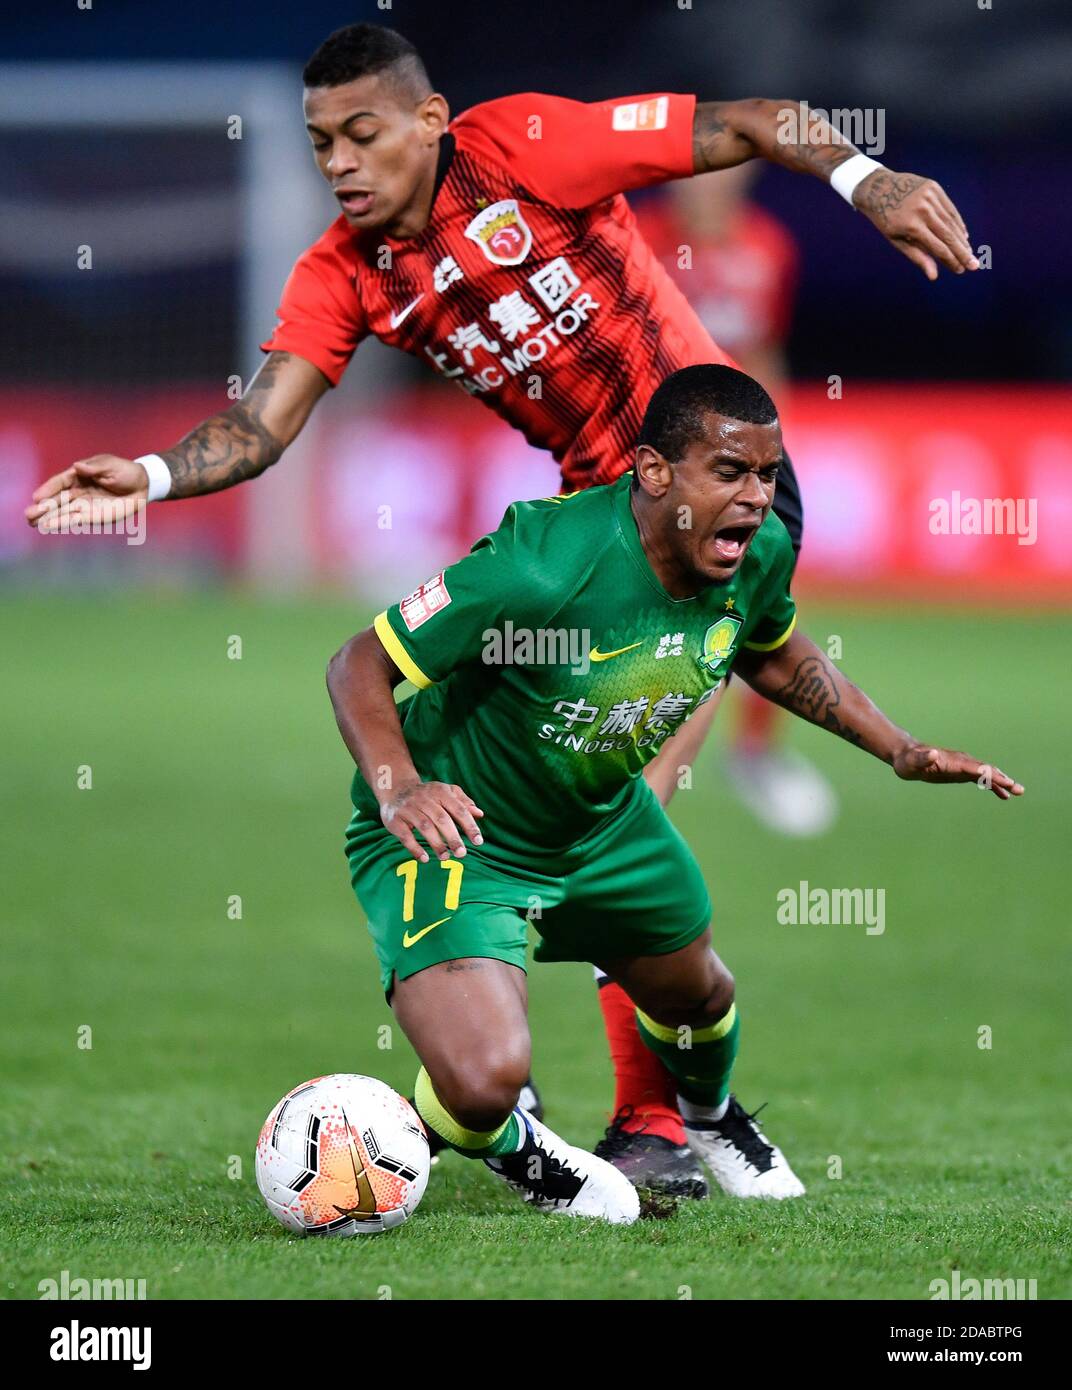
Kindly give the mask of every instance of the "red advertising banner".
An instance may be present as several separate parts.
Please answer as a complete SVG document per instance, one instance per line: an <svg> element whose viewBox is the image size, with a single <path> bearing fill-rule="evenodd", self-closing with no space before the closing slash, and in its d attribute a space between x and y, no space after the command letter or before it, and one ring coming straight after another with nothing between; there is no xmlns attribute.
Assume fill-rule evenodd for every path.
<svg viewBox="0 0 1072 1390"><path fill-rule="evenodd" d="M1012 387L848 386L842 400L829 400L824 388L799 388L785 411L785 440L800 477L806 516L800 582L849 585L854 589L912 590L935 598L1013 600L1029 594L1061 601L1072 599L1072 392Z"/></svg>
<svg viewBox="0 0 1072 1390"><path fill-rule="evenodd" d="M799 575L800 588L869 594L914 594L934 600L1016 601L1027 595L1056 604L1072 601L1072 393L1055 389L850 385L841 399L830 399L825 386L799 387L785 402L783 436L801 482L805 513L805 536ZM418 392L383 415L335 424L323 452L331 504L320 514L320 568L354 580L390 577L404 588L438 569L498 521L508 501L557 491L557 474L550 460L459 395L456 401Z"/></svg>
<svg viewBox="0 0 1072 1390"><path fill-rule="evenodd" d="M831 588L856 595L909 593L935 601L1072 601L1072 393L1060 389L1005 386L898 386L849 383L840 399L831 399L824 385L799 387L784 403L785 440L801 481L806 519L799 583L804 590ZM309 568L315 578L387 598L405 592L455 558L498 521L509 501L557 492L558 474L552 460L460 393L433 384L389 397L372 411L338 398L309 425L316 464L306 520L314 551ZM20 512L39 479L98 448L132 455L172 443L196 421L227 404L218 392L190 388L109 396L91 392L23 391L0 395L0 561L32 564L44 545L77 545L78 536L46 542L23 525ZM153 574L153 564L242 572L247 558L248 486L192 502L152 507L148 561L131 570L139 580Z"/></svg>

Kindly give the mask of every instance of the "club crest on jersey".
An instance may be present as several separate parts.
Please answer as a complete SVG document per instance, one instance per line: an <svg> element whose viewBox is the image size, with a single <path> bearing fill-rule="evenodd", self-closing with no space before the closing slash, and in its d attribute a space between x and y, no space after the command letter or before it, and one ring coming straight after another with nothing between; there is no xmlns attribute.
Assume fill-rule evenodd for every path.
<svg viewBox="0 0 1072 1390"><path fill-rule="evenodd" d="M705 635L702 653L698 659L699 663L703 669L718 677L723 677L733 655L734 644L743 624L743 620L735 615L726 614L708 628Z"/></svg>
<svg viewBox="0 0 1072 1390"><path fill-rule="evenodd" d="M516 200L504 199L484 208L466 227L465 236L479 245L488 259L493 263L506 266L518 265L524 261L532 246L532 234L520 211Z"/></svg>

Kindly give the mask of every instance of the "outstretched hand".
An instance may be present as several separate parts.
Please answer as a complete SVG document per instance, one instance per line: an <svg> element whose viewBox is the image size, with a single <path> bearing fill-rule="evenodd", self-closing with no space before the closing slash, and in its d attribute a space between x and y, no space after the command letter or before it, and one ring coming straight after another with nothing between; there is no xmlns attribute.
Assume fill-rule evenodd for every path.
<svg viewBox="0 0 1072 1390"><path fill-rule="evenodd" d="M984 764L964 753L923 744L911 744L894 755L892 764L897 776L905 780L918 780L935 783L976 782L979 786L992 791L1000 800L1024 794L1024 787L999 769L989 764Z"/></svg>
<svg viewBox="0 0 1072 1390"><path fill-rule="evenodd" d="M884 168L871 172L853 191L853 203L897 249L915 264L931 280L937 279L939 263L956 274L979 269L980 264L971 247L966 226L955 205L937 182L912 173L898 173Z"/></svg>
<svg viewBox="0 0 1072 1390"><path fill-rule="evenodd" d="M31 505L24 510L28 524L43 532L63 531L75 517L82 523L115 523L135 514L148 498L148 476L143 466L135 461L108 454L101 454L77 461L66 470L49 478L33 492Z"/></svg>

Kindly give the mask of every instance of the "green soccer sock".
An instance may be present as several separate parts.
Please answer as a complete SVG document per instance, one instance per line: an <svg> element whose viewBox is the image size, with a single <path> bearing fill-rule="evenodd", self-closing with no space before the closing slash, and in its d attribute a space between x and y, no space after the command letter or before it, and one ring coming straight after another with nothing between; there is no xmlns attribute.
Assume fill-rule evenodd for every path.
<svg viewBox="0 0 1072 1390"><path fill-rule="evenodd" d="M515 1111L496 1129L485 1132L470 1130L459 1124L437 1097L427 1070L422 1066L418 1075L414 1092L416 1109L426 1126L436 1132L448 1146L467 1156L478 1158L499 1157L517 1152L521 1145L523 1134Z"/></svg>
<svg viewBox="0 0 1072 1390"><path fill-rule="evenodd" d="M679 1095L686 1101L705 1107L719 1107L728 1095L730 1077L739 1046L739 1020L735 1003L731 1005L725 1015L714 1023L698 1029L670 1028L658 1023L637 1009L637 1022L640 1035L645 1043L660 1059L677 1081Z"/></svg>

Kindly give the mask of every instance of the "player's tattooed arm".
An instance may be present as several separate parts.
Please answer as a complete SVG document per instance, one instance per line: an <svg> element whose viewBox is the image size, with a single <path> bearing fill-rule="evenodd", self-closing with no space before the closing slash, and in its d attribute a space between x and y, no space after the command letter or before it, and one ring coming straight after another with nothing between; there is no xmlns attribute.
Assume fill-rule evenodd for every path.
<svg viewBox="0 0 1072 1390"><path fill-rule="evenodd" d="M811 174L828 181L835 168L860 151L832 126L795 100L754 99L720 102L696 102L693 135L694 173L700 173L732 167L753 158L764 158L797 172Z"/></svg>
<svg viewBox="0 0 1072 1390"><path fill-rule="evenodd" d="M858 746L863 746L864 738L860 731L844 722L839 714L841 695L836 674L821 656L806 656L798 662L789 680L776 691L775 699L785 707Z"/></svg>
<svg viewBox="0 0 1072 1390"><path fill-rule="evenodd" d="M782 646L765 653L744 650L733 667L760 694L805 719L832 732L890 765L900 779L936 782L978 782L1003 800L1023 793L1023 787L1001 771L966 754L920 742L887 718L861 689L845 678L806 635L796 630Z"/></svg>
<svg viewBox="0 0 1072 1390"><path fill-rule="evenodd" d="M239 402L201 424L163 455L173 477L168 499L217 491L257 475L274 463L296 436L329 383L317 367L299 356L283 352L270 353ZM34 492L24 515L29 525L44 531L61 531L77 520L114 524L146 505L149 475L137 460L109 454L97 454L77 461L45 481Z"/></svg>
<svg viewBox="0 0 1072 1390"><path fill-rule="evenodd" d="M318 369L303 359L287 352L271 352L239 401L229 408L203 422L162 455L173 477L169 497L179 498L219 491L259 475L276 462L299 431L328 384Z"/></svg>
<svg viewBox="0 0 1072 1390"><path fill-rule="evenodd" d="M363 777L379 804L382 823L420 863L429 861L429 851L440 859L465 856L463 836L476 846L483 842L476 820L485 814L459 785L423 781L414 764L405 739L392 691L405 678L385 649L372 627L354 636L332 658L327 671L327 684L340 733ZM417 840L420 835L428 849Z"/></svg>
<svg viewBox="0 0 1072 1390"><path fill-rule="evenodd" d="M694 173L729 168L756 157L828 181L836 168L860 151L833 126L804 104L793 100L750 99L726 102L696 102L693 131ZM853 193L853 203L889 241L931 279L936 278L939 263L955 273L979 269L962 216L937 182L916 174L877 169L859 183Z"/></svg>
<svg viewBox="0 0 1072 1390"><path fill-rule="evenodd" d="M745 649L737 658L733 669L766 698L891 764L898 748L913 741L905 731L892 724L861 690L841 675L820 650L805 634L795 630L786 642L768 653Z"/></svg>

